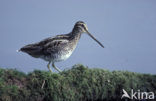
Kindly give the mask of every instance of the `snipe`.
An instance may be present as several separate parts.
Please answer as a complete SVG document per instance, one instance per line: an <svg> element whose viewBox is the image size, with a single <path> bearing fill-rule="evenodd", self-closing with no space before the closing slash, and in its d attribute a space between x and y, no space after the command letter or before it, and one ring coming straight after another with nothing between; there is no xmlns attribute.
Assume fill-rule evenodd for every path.
<svg viewBox="0 0 156 101"><path fill-rule="evenodd" d="M49 62L47 66L50 71L52 72L51 67L50 69L50 65L52 62L52 66L59 72L61 72L61 70L60 69L56 67L54 63L57 62L65 60L70 57L72 53L76 47L82 33L86 33L93 39L102 47L104 48L104 47L96 38L91 35L88 31L87 25L83 22L82 21L78 21L74 26L73 31L68 34L58 35L54 37L50 37L41 41L37 43L31 44L29 44L23 47L18 51L20 51L24 52L36 58L40 58L44 59L44 60Z"/></svg>

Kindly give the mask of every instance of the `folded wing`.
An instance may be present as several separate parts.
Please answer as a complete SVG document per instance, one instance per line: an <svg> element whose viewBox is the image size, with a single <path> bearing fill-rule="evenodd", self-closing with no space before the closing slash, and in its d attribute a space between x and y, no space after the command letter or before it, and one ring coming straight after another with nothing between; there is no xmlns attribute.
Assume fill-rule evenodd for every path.
<svg viewBox="0 0 156 101"><path fill-rule="evenodd" d="M63 45L68 43L69 41L65 38L60 38L57 36L53 38L48 38L43 40L39 42L34 44L30 44L25 46L20 49L20 51L27 53L33 57L38 58L44 55L44 56L49 55L53 53L58 51Z"/></svg>

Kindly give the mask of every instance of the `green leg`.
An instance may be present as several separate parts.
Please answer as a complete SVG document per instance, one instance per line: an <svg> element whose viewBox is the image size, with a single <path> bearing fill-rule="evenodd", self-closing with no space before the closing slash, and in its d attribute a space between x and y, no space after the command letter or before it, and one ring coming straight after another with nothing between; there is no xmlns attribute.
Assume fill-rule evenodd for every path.
<svg viewBox="0 0 156 101"><path fill-rule="evenodd" d="M61 70L55 66L54 62L53 61L52 66L59 72L61 72Z"/></svg>
<svg viewBox="0 0 156 101"><path fill-rule="evenodd" d="M50 67L50 65L51 61L50 61L47 66L50 72L52 73L52 71Z"/></svg>

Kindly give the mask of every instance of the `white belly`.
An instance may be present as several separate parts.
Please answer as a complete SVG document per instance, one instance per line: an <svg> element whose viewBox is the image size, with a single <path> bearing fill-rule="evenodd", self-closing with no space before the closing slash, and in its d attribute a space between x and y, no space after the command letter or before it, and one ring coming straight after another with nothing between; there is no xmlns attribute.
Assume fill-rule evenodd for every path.
<svg viewBox="0 0 156 101"><path fill-rule="evenodd" d="M63 49L59 51L54 54L54 53L50 55L52 56L42 56L39 58L45 59L43 60L55 62L63 61L69 58L75 49L76 47L76 46L75 44L72 48L68 46Z"/></svg>
<svg viewBox="0 0 156 101"><path fill-rule="evenodd" d="M55 57L58 57L54 59L52 61L56 62L63 61L69 58L71 55L73 51L69 51L66 53L67 52L63 52Z"/></svg>

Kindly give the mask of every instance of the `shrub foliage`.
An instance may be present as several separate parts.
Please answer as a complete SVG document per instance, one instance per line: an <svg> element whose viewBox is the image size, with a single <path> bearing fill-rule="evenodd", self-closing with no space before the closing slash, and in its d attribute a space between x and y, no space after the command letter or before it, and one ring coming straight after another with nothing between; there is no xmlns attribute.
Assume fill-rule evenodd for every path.
<svg viewBox="0 0 156 101"><path fill-rule="evenodd" d="M132 72L124 71L113 71L111 72L107 70L95 68L93 69L89 69L89 68L82 65L75 65L72 69L64 71L60 73L51 73L46 71L42 71L36 70L33 72L26 74L13 69L0 69L0 101L114 101L121 101L122 90L123 89L124 89L129 92L130 92L131 89L143 91L156 91L156 75L145 74L141 74ZM45 81L44 87L42 88L41 88L44 81ZM128 100L127 98L126 101Z"/></svg>

